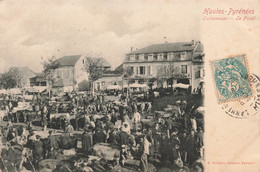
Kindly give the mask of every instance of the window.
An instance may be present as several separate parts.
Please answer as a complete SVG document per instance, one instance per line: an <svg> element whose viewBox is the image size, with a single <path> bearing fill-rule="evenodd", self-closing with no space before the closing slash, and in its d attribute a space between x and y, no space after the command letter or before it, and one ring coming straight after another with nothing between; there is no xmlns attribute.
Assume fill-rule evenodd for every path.
<svg viewBox="0 0 260 172"><path fill-rule="evenodd" d="M135 60L135 56L134 55L130 55L130 61L134 61Z"/></svg>
<svg viewBox="0 0 260 172"><path fill-rule="evenodd" d="M181 60L186 59L186 52L182 52L180 56L180 58L183 59Z"/></svg>
<svg viewBox="0 0 260 172"><path fill-rule="evenodd" d="M185 74L187 74L187 65L181 65L181 72Z"/></svg>
<svg viewBox="0 0 260 172"><path fill-rule="evenodd" d="M173 60L173 53L168 53L168 55L167 59L169 60Z"/></svg>
<svg viewBox="0 0 260 172"><path fill-rule="evenodd" d="M140 66L139 74L141 75L145 75L145 66Z"/></svg>
<svg viewBox="0 0 260 172"><path fill-rule="evenodd" d="M159 53L158 56L158 60L163 60L163 53Z"/></svg>
<svg viewBox="0 0 260 172"><path fill-rule="evenodd" d="M153 54L149 54L148 56L148 60L151 61L153 60Z"/></svg>

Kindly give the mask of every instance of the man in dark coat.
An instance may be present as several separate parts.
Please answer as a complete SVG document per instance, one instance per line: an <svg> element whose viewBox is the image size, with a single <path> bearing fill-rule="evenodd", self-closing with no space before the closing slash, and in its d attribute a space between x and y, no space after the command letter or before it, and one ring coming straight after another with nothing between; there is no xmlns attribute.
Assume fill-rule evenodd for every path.
<svg viewBox="0 0 260 172"><path fill-rule="evenodd" d="M36 139L33 144L33 158L35 163L38 164L41 159L42 161L43 151L43 144L41 140L40 142L40 136L38 135L37 134Z"/></svg>
<svg viewBox="0 0 260 172"><path fill-rule="evenodd" d="M82 136L82 150L87 153L89 153L91 148L93 145L93 140L91 132L90 134L91 129L89 128L85 128L83 133Z"/></svg>
<svg viewBox="0 0 260 172"><path fill-rule="evenodd" d="M59 148L59 146L56 138L53 134L52 136L52 131L49 131L48 141L47 142L48 154L48 158L53 158L55 154L55 153Z"/></svg>
<svg viewBox="0 0 260 172"><path fill-rule="evenodd" d="M116 145L119 141L119 137L114 128L111 128L111 132L109 134L108 143L113 144L111 145Z"/></svg>
<svg viewBox="0 0 260 172"><path fill-rule="evenodd" d="M102 130L103 129L98 128L100 129L97 129L96 133L93 135L93 141L94 145L98 143L104 142L102 143L104 143L106 139L106 136Z"/></svg>
<svg viewBox="0 0 260 172"><path fill-rule="evenodd" d="M199 126L197 136L197 145L200 155L201 158L202 156L203 158L204 154L203 152L204 152L203 148L204 150L203 146L204 148L204 135L203 137L204 134L201 128Z"/></svg>
<svg viewBox="0 0 260 172"><path fill-rule="evenodd" d="M196 160L197 152L196 147L197 145L196 142L197 144L196 140L197 142L196 137L194 131L195 130L191 130L190 134L187 138L187 162L191 164Z"/></svg>

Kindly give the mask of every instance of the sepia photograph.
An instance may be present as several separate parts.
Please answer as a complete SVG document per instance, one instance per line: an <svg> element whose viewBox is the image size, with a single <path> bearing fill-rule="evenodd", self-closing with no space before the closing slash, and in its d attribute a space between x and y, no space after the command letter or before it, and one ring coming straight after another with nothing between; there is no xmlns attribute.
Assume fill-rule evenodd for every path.
<svg viewBox="0 0 260 172"><path fill-rule="evenodd" d="M114 0L86 1L67 1L63 0L29 1L0 0L0 172L101 172L105 171L118 172L187 172L250 171L256 171L259 159L259 117L259 59L257 30L259 23L257 19L258 13L255 3L247 4L241 2L233 6L233 1L219 4L194 1L189 2L158 0L160 1L126 1L122 2Z"/></svg>

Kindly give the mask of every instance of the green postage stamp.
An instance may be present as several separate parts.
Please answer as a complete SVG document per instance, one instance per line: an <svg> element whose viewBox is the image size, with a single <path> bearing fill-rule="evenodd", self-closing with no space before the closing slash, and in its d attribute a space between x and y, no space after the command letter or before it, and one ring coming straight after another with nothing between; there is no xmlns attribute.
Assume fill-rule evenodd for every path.
<svg viewBox="0 0 260 172"><path fill-rule="evenodd" d="M247 63L246 56L244 55L237 55L239 56L228 57L228 58L212 61L211 62L211 67L213 72L213 76L215 81L216 86L216 90L219 103L224 102L231 101L237 99L245 98L251 96L252 96L252 90L250 85L249 72L247 67Z"/></svg>

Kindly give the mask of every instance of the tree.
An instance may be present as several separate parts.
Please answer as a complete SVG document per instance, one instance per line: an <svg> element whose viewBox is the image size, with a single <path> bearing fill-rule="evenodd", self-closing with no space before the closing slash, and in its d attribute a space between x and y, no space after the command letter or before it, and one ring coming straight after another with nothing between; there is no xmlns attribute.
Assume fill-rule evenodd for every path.
<svg viewBox="0 0 260 172"><path fill-rule="evenodd" d="M89 74L89 79L91 80L92 84L92 96L94 96L94 82L101 78L103 75L104 71L103 62L102 58L98 58L86 57L85 60L84 67L85 71Z"/></svg>
<svg viewBox="0 0 260 172"><path fill-rule="evenodd" d="M10 69L2 74L0 80L0 85L5 89L10 89L16 87L20 87L24 84L23 83L22 77L19 72L16 68L10 68Z"/></svg>
<svg viewBox="0 0 260 172"><path fill-rule="evenodd" d="M57 59L53 56L47 59L48 60L43 60L43 59L42 57L43 63L42 61L43 68L43 72L48 85L49 99L51 96L51 90L56 79L55 76L55 70L59 65L59 63Z"/></svg>
<svg viewBox="0 0 260 172"><path fill-rule="evenodd" d="M171 87L173 83L173 79L178 71L178 65L177 67L175 66L173 61L172 60L169 64L165 65L161 65L158 70L157 77L158 77L158 81L159 83L163 83L166 79L168 82L169 80Z"/></svg>
<svg viewBox="0 0 260 172"><path fill-rule="evenodd" d="M129 67L124 68L123 73L123 78L125 78L127 82L127 96L126 94L127 99L127 103L128 103L129 93L129 80L130 78L134 73L132 68L128 66Z"/></svg>

